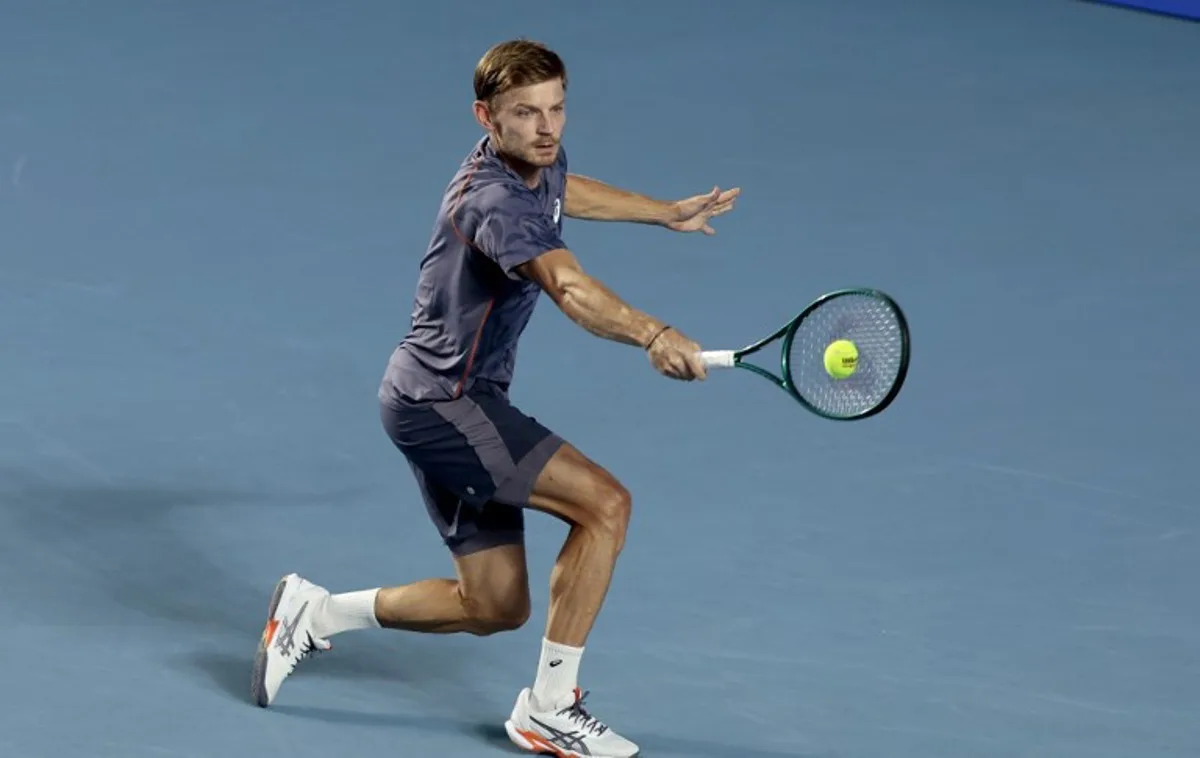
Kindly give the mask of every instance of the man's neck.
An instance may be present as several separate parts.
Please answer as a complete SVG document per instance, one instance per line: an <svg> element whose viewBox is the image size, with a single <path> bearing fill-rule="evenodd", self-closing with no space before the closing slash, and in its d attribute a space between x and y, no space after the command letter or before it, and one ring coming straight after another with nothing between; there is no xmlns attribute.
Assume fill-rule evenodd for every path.
<svg viewBox="0 0 1200 758"><path fill-rule="evenodd" d="M511 169L521 177L527 187L534 190L540 182L541 174L541 169L530 165L518 159L502 155L501 157Z"/></svg>
<svg viewBox="0 0 1200 758"><path fill-rule="evenodd" d="M520 159L496 149L493 144L493 149L498 157L515 173L520 177L528 188L533 189L537 187L540 182L541 174L542 170Z"/></svg>

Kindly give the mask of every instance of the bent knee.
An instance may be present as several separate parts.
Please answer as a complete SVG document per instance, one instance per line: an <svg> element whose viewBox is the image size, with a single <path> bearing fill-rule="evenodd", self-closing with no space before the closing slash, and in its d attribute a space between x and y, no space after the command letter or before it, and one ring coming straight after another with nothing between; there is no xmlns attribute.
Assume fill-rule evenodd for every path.
<svg viewBox="0 0 1200 758"><path fill-rule="evenodd" d="M617 543L618 548L622 547L632 512L632 498L628 489L607 470L585 456L570 444L564 444L539 476L534 495L533 506L550 512L567 522L599 537L610 538Z"/></svg>
<svg viewBox="0 0 1200 758"><path fill-rule="evenodd" d="M607 536L617 541L619 547L623 546L632 513L632 497L629 490L615 480L608 482L596 493L593 502L594 527Z"/></svg>
<svg viewBox="0 0 1200 758"><path fill-rule="evenodd" d="M472 633L483 636L519 629L527 623L531 614L531 604L528 596L517 596L498 601L484 601L464 597L464 603L470 622Z"/></svg>

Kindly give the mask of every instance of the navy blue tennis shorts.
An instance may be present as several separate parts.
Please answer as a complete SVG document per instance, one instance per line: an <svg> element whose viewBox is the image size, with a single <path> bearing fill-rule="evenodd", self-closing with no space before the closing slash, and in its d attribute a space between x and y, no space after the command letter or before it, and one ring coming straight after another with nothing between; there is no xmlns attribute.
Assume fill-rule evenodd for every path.
<svg viewBox="0 0 1200 758"><path fill-rule="evenodd" d="M524 538L524 510L540 472L563 443L563 439L512 405L504 391L493 385L481 382L455 400L408 403L399 400L381 404L381 419L388 436L407 459L415 475L428 512L448 548L456 555L464 555L499 545L521 543Z"/></svg>

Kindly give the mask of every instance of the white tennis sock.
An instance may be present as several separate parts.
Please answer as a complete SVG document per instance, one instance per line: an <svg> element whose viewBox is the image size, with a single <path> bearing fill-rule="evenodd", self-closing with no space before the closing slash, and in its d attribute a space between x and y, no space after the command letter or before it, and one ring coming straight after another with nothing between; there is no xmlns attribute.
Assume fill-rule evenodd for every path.
<svg viewBox="0 0 1200 758"><path fill-rule="evenodd" d="M538 710L554 710L564 707L573 701L577 682L579 666L584 649L564 645L544 639L536 678L532 691L533 706Z"/></svg>
<svg viewBox="0 0 1200 758"><path fill-rule="evenodd" d="M370 589L330 595L314 615L313 622L314 637L325 638L347 631L380 627L374 611L375 599L380 589Z"/></svg>

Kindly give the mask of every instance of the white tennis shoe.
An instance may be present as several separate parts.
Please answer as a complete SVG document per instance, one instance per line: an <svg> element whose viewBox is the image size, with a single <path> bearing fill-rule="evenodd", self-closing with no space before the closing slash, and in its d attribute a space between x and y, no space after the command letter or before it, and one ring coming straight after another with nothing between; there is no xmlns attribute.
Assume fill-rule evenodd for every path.
<svg viewBox="0 0 1200 758"><path fill-rule="evenodd" d="M252 694L257 705L265 708L273 702L283 681L293 672L297 664L315 652L331 649L330 641L315 637L313 633L313 612L329 597L329 592L293 573L282 578L276 586L270 601L267 621L260 640L253 667Z"/></svg>
<svg viewBox="0 0 1200 758"><path fill-rule="evenodd" d="M510 739L520 748L534 753L554 755L558 758L632 758L640 753L638 746L618 734L585 710L584 701L587 695L576 688L573 701L563 707L546 711L534 710L530 689L526 688L519 695L509 720L505 724Z"/></svg>

